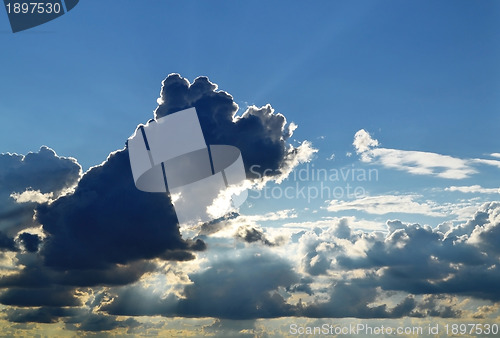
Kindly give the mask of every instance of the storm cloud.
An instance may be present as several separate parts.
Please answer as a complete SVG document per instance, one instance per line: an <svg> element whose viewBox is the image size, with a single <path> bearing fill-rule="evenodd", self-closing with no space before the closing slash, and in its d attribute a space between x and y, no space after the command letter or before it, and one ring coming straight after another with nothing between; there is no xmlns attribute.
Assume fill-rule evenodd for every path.
<svg viewBox="0 0 500 338"><path fill-rule="evenodd" d="M238 147L242 154L248 178L258 178L264 176L277 176L286 175L297 164L297 160L306 161L315 152L308 142L304 142L300 147L293 147L287 141L292 135L296 125L292 123L288 124L284 115L275 112L271 105L261 107L249 106L240 116L236 115L239 107L234 101L232 96L226 92L218 90L218 86L205 77L197 77L192 84L186 79L177 74L171 74L163 81L158 106L155 111L155 118L159 118L190 107L196 108L200 122L207 144L226 144ZM249 169L253 166L253 170Z"/></svg>
<svg viewBox="0 0 500 338"><path fill-rule="evenodd" d="M134 319L119 321L112 315L88 313L95 306L112 314L123 312L121 305L131 294L129 288L146 274L155 272L162 261L183 262L196 259L196 254L208 248L202 238L182 239L169 194L142 192L134 186L127 146L123 149L112 152L103 163L91 168L82 175L81 168L75 159L60 157L48 147L42 147L39 152L26 155L4 154L0 156L0 181L2 185L0 196L6 202L0 209L0 218L3 230L0 234L0 250L13 252L14 261L21 265L12 267L13 272L0 276L0 303L16 307L7 309L7 319L17 323L32 322L50 323L63 320L69 329L97 331L138 325ZM240 116L235 115L238 108L230 94L217 90L217 85L202 76L191 83L175 73L164 80L154 117L158 118L187 107L196 107L207 143L234 145L241 150L249 178L260 178L254 174L270 168L268 180L286 176L298 163L309 160L315 150L306 142L294 148L288 141L296 125L287 123L284 115L275 112L271 106L250 107ZM202 313L224 316L258 317L255 306L270 308L268 316L274 316L276 309L287 315L291 309L278 294L268 294L278 287L288 287L297 277L287 264L267 262L263 257L250 257L243 263L253 265L262 273L261 284L253 286L254 298L241 315L223 309L221 299L219 310L196 308L198 303L212 302L208 295L217 285L215 278L230 279L232 270L239 267L210 269L204 273L190 275L195 284L184 289L185 300L175 299L174 305L161 301L157 310L143 310L149 313L159 312L164 315L197 316ZM81 295L92 294L103 287L124 289L110 304L82 303ZM251 276L241 276L240 282L251 288ZM245 295L238 290L237 284L224 284L233 289L232 295ZM274 245L262 235L259 241L265 244ZM258 165L251 174L249 170L251 165ZM268 275L276 277L272 280L265 281Z"/></svg>

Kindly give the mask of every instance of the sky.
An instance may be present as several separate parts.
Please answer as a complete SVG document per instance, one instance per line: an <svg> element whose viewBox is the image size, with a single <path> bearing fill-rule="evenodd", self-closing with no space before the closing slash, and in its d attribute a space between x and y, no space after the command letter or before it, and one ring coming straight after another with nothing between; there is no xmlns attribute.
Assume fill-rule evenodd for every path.
<svg viewBox="0 0 500 338"><path fill-rule="evenodd" d="M12 33L6 12L0 9L0 129L0 326L7 335L108 336L164 335L277 337L294 334L293 328L356 324L398 327L440 325L440 335L447 325L467 323L490 324L499 322L500 161L500 97L500 4L495 1L317 1L310 3L283 1L81 1L72 11L54 20L23 32ZM134 185L126 142L140 124L195 106L207 143L234 145L241 151L249 189L247 201L237 209L190 232L180 229L170 195L140 192Z"/></svg>

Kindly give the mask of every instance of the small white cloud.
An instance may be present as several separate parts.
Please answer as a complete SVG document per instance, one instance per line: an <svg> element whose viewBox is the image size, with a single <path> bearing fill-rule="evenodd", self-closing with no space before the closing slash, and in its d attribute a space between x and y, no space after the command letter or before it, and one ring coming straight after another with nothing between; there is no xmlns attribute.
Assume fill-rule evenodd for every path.
<svg viewBox="0 0 500 338"><path fill-rule="evenodd" d="M470 161L474 163L478 163L483 164L494 166L498 168L500 168L500 161L496 160L482 159L471 159Z"/></svg>
<svg viewBox="0 0 500 338"><path fill-rule="evenodd" d="M335 212L349 210L357 210L372 214L383 215L381 214L396 213L420 214L437 217L443 217L447 215L437 209L439 208L433 203L428 201L422 202L414 201L421 196L413 195L381 195L379 196L370 196L350 201L332 200L327 207L327 211Z"/></svg>
<svg viewBox="0 0 500 338"><path fill-rule="evenodd" d="M500 153L491 153L490 156L498 158L500 158Z"/></svg>
<svg viewBox="0 0 500 338"><path fill-rule="evenodd" d="M352 155L352 153L350 152L346 152L346 157L351 157Z"/></svg>
<svg viewBox="0 0 500 338"><path fill-rule="evenodd" d="M53 192L45 193L41 193L41 191L39 190L30 190L28 189L22 193L18 193L14 192L9 196L14 199L17 203L27 203L31 202L38 203L44 203L51 202L53 197Z"/></svg>
<svg viewBox="0 0 500 338"><path fill-rule="evenodd" d="M445 188L445 191L457 192L468 193L474 193L495 194L500 194L500 188L484 188L479 185L473 185L471 186L451 186L447 188Z"/></svg>
<svg viewBox="0 0 500 338"><path fill-rule="evenodd" d="M292 136L294 131L298 128L298 125L293 122L290 122L289 126L288 127L288 131L290 136Z"/></svg>
<svg viewBox="0 0 500 338"><path fill-rule="evenodd" d="M372 138L368 132L363 129L362 129L355 133L353 144L355 148L357 153L363 153L369 150L373 147L375 147L379 145L378 141L377 140Z"/></svg>
<svg viewBox="0 0 500 338"><path fill-rule="evenodd" d="M335 158L335 154L332 153L329 157L325 158L329 161L333 161Z"/></svg>

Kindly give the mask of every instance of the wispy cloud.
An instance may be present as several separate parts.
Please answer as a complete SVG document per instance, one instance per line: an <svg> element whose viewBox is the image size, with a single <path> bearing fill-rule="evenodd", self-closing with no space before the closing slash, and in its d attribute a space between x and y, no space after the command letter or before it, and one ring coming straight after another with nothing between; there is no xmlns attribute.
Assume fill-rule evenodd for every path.
<svg viewBox="0 0 500 338"><path fill-rule="evenodd" d="M362 161L368 163L372 163L381 165L387 168L399 170L418 175L427 175L450 179L465 179L479 172L473 165L482 164L494 166L500 168L500 161L476 158L474 159L464 159L436 153L419 151L412 151L378 147L379 142L375 139L365 130L361 129L355 134L353 144Z"/></svg>
<svg viewBox="0 0 500 338"><path fill-rule="evenodd" d="M484 188L479 185L474 185L470 186L452 186L445 188L445 191L457 192L468 193L473 193L494 194L500 194L500 188Z"/></svg>
<svg viewBox="0 0 500 338"><path fill-rule="evenodd" d="M379 196L370 196L350 201L343 201L335 200L331 201L327 207L327 211L335 212L349 210L357 210L372 214L376 214L381 215L383 214L394 213L423 214L428 216L441 217L446 216L435 203L427 201L423 202L418 202L415 200L421 196L415 195L381 195Z"/></svg>

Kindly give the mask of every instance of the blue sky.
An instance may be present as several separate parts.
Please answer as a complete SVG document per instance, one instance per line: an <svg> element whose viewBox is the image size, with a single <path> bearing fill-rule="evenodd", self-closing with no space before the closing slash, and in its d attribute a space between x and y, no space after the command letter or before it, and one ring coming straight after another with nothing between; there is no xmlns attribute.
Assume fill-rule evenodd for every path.
<svg viewBox="0 0 500 338"><path fill-rule="evenodd" d="M177 72L191 80L200 75L207 76L233 95L243 109L246 102L260 106L269 103L299 125L296 136L301 139L327 135L329 139L322 152L344 152L350 148L352 136L359 129L383 133L385 144L396 144L403 149L424 150L461 156L475 156L480 144L484 152L494 152L498 102L499 46L495 43L499 33L497 18L498 4L491 2L418 3L414 2L321 2L308 6L296 4L257 2L236 3L216 2L182 4L156 1L146 6L138 1L124 1L119 4L82 2L76 11L44 25L20 34L10 34L6 15L2 14L3 35L2 72L2 125L8 125L23 115L22 134L12 138L9 132L2 132L1 150L24 152L39 148L40 143L53 145L61 153L77 157L85 168L102 161L109 152L121 146L131 132L131 126L143 121L155 107L159 84L168 73ZM85 137L96 132L102 134L93 146ZM111 122L115 125L112 131L104 132L103 126ZM42 113L45 119L36 119Z"/></svg>
<svg viewBox="0 0 500 338"><path fill-rule="evenodd" d="M316 309L327 318L335 317L335 292L354 282L350 270L382 273L384 267L362 263L356 252L384 260L374 250L365 249L375 242L388 244L399 232L385 223L389 220L400 220L408 238L418 241L420 232L409 224L429 225L434 237L438 232L444 247L446 230L436 228L447 221L448 238L466 233L472 251L490 230L495 238L497 204L483 204L498 200L500 161L500 141L498 137L500 98L500 3L493 1L318 1L314 3L254 1L82 1L70 13L41 26L13 35L5 11L0 11L0 37L2 44L0 75L0 153L37 154L42 164L60 160L61 176L36 176L33 182L18 175L19 188L2 189L6 214L22 203L25 226L18 225L19 219L7 219L0 229L21 248L3 256L20 260L37 255L43 267L61 263L47 263L56 251L29 251L22 231L38 236L40 243L54 236L64 249L68 239L57 232L53 215L72 204L60 196L68 193L76 198L103 178L96 171L80 181L79 164L83 172L104 162L111 152L121 149L138 124L153 118L162 82L170 73L177 73L192 84L201 75L232 96L241 116L251 106L262 107L269 104L289 122L298 125L291 138L280 142L302 150L303 159L291 165L291 173L285 181L269 180L265 189L293 187L319 188L321 181L295 179L292 173L313 168L340 172L348 170L377 171L377 179L322 182L343 189L346 183L363 188L364 196L316 197L309 201L299 198L249 198L236 220L229 220L225 228L212 237L203 238L209 249L199 251L182 238L175 248L195 257L182 263L166 259L152 272L145 267L160 255L147 254L123 258L131 270L152 274L156 282L140 274L133 282L106 290L94 287L87 300L115 294L115 307L108 307L109 331L124 328L109 318L136 293L166 279L172 288L160 291L181 308L180 289L197 296L210 289L185 287L185 279L196 284L215 276L201 273L222 265L221 256L234 240L234 262L250 263L265 276L266 270L253 255L262 243L264 255L290 279L271 282L265 292L287 288L289 306L299 297L292 290L337 282L328 293L331 303L315 304L312 297L327 297L318 289L309 294L307 312L282 311L280 316L308 321ZM433 317L422 309L435 305L438 310L460 311L450 303L466 302L470 308L455 319L470 317L482 306L492 307L484 319L499 318L498 292L474 298L474 290L458 292L454 285L443 284L446 301L433 298L438 293L392 288L385 279L375 286L399 293L393 305L407 298L419 303L406 316ZM172 316L199 317L200 322L191 323L194 334L201 334L202 318L215 318L211 324L215 332L232 332L239 326L216 311L199 314L172 310L165 304L155 304L167 322L160 330L176 327L167 319ZM263 324L249 323L254 333L261 329L281 335L276 326L290 324L267 319ZM262 236L254 243L242 234L244 223ZM79 312L80 330L87 330L93 319ZM337 233L346 223L352 232L348 241ZM391 295L366 294L366 304ZM2 305L7 318L15 318L17 309ZM362 317L362 301L358 310L346 314L350 317ZM50 330L61 329L62 315ZM7 290L0 298L4 305L15 304L6 300ZM28 222L35 209L41 218ZM60 182L49 187L40 183L53 180ZM423 267L407 264L412 273ZM122 264L110 256L106 264ZM260 315L232 319L255 320ZM300 284L294 278L315 280ZM485 230L475 232L472 222ZM299 253L287 257L287 249ZM332 248L343 247L342 255ZM292 270L283 269L285 260ZM479 216L489 214L488 222ZM3 168L5 178L10 167ZM386 269L394 268L388 260Z"/></svg>

